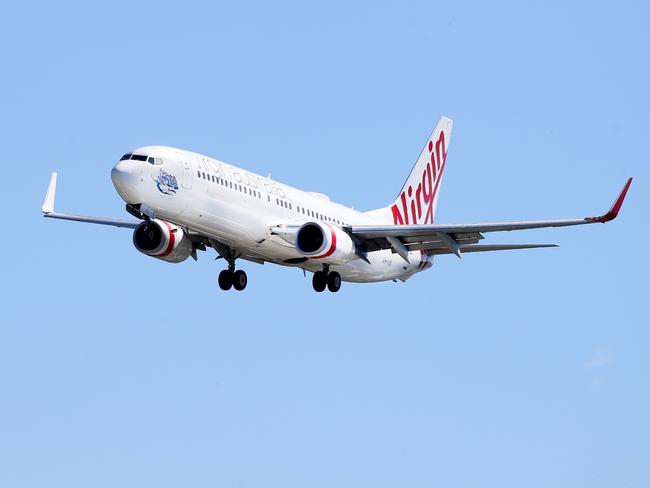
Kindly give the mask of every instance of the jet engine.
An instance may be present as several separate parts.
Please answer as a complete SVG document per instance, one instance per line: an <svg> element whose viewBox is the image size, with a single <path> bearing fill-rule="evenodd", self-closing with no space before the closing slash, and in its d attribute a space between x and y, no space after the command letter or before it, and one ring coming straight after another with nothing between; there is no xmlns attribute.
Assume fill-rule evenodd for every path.
<svg viewBox="0 0 650 488"><path fill-rule="evenodd" d="M190 238L185 234L181 228L164 220L156 219L149 221L144 221L134 230L133 237L133 243L137 250L147 255L170 262L177 263L184 261L192 254L193 248L193 244Z"/></svg>
<svg viewBox="0 0 650 488"><path fill-rule="evenodd" d="M356 258L355 245L351 238L347 233L337 226L332 224L320 222L307 222L300 227L297 232L295 244L296 248L302 255L315 259L319 259L328 264L344 264Z"/></svg>

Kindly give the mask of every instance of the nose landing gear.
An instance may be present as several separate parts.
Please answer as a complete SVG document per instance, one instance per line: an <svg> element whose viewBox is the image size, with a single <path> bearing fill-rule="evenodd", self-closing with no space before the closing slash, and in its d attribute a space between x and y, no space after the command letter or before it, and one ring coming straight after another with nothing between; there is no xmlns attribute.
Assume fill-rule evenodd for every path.
<svg viewBox="0 0 650 488"><path fill-rule="evenodd" d="M323 271L318 271L314 273L312 280L313 289L317 292L323 292L327 288L331 292L335 293L339 291L341 286L341 278L339 273L335 271L330 272L328 264L323 266Z"/></svg>

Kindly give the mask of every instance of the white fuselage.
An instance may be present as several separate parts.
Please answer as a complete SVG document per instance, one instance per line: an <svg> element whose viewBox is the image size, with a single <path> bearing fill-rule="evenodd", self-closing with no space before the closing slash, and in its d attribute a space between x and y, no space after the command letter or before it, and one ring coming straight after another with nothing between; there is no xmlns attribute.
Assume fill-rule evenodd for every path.
<svg viewBox="0 0 650 488"><path fill-rule="evenodd" d="M307 222L325 222L338 227L382 223L372 216L331 201L325 195L303 191L199 154L175 148L159 146L137 148L133 153L148 156L148 161L127 160L118 162L112 172L112 180L120 196L129 204L139 204L155 212L155 216L220 242L241 252L243 256L289 266L297 266L314 272L322 269L323 263L315 258L299 262L304 257L291 242L272 232L272 227L297 226ZM339 272L343 281L370 282L398 279L406 279L415 273L431 267L431 258L418 251L409 252L409 263L389 250L367 253L368 263L359 258L331 269Z"/></svg>

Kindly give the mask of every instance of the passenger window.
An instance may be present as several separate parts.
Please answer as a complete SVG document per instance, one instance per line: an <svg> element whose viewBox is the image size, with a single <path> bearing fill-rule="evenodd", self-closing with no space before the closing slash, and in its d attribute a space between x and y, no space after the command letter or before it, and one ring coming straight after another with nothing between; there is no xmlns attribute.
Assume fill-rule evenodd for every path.
<svg viewBox="0 0 650 488"><path fill-rule="evenodd" d="M201 172L199 171L197 171L197 177L201 178L199 177L201 177Z"/></svg>

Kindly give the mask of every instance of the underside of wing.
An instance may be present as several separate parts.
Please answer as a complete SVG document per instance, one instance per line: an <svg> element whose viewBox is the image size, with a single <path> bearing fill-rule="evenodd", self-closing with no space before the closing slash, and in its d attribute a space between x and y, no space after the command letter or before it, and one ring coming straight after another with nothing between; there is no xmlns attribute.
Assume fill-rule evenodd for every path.
<svg viewBox="0 0 650 488"><path fill-rule="evenodd" d="M460 251L461 249L462 254L476 252L498 251L505 250L533 249L538 248L547 248L558 247L558 244L498 244L494 245L473 245L461 246ZM450 254L453 252L447 248L436 248L434 249L425 250L427 255L433 255Z"/></svg>

